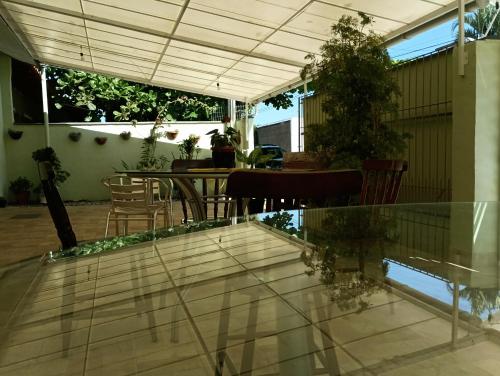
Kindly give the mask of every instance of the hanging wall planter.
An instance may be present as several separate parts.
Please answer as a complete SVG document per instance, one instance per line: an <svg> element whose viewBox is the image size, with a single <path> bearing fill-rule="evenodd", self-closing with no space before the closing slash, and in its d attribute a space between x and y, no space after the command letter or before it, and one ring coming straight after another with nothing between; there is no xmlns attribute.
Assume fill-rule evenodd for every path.
<svg viewBox="0 0 500 376"><path fill-rule="evenodd" d="M15 140L19 140L22 136L23 135L23 131L14 130L12 129L8 129L8 133L11 138L11 139Z"/></svg>
<svg viewBox="0 0 500 376"><path fill-rule="evenodd" d="M74 142L78 142L80 140L81 136L81 132L70 132L68 136L70 140L71 139Z"/></svg>
<svg viewBox="0 0 500 376"><path fill-rule="evenodd" d="M175 140L179 132L178 130L167 130L165 133L168 139L171 140Z"/></svg>
<svg viewBox="0 0 500 376"><path fill-rule="evenodd" d="M95 137L95 142L99 145L104 145L107 141L107 137Z"/></svg>
<svg viewBox="0 0 500 376"><path fill-rule="evenodd" d="M130 132L125 131L120 133L120 137L124 140L129 140L131 136L131 132Z"/></svg>

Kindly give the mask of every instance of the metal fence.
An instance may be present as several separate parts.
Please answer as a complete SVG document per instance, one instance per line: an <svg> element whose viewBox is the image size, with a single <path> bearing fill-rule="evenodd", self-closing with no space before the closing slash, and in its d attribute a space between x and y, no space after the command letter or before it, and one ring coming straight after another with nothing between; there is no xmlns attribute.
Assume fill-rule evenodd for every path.
<svg viewBox="0 0 500 376"><path fill-rule="evenodd" d="M419 57L407 62L402 63L394 67L395 78L399 85L401 94L397 99L398 105L398 114L385 118L391 125L402 132L411 134L406 152L401 157L409 162L409 169L403 181L399 198L399 202L428 202L451 201L451 153L452 117L452 66L453 62L452 49L448 49ZM326 121L326 115L322 110L322 100L318 95L306 97L301 108L304 127L311 127Z"/></svg>

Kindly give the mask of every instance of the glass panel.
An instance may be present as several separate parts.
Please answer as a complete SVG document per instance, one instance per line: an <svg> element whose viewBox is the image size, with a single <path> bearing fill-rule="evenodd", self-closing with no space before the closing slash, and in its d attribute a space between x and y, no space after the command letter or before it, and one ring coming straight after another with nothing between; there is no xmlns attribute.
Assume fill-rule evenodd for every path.
<svg viewBox="0 0 500 376"><path fill-rule="evenodd" d="M171 32L175 23L175 20L179 12L180 7L174 6L175 12L158 12L157 15L162 15L162 17L144 14L134 11L125 10L122 8L111 6L102 5L87 1L83 3L85 14L91 16L103 17L110 20L117 21L147 29L154 30L161 30L167 33Z"/></svg>
<svg viewBox="0 0 500 376"><path fill-rule="evenodd" d="M234 65L233 69L238 70L243 72L247 72L265 75L271 75L288 80L298 77L299 72L298 68L291 72L289 65L287 68L289 69L285 70L277 69L257 64L252 64L242 61Z"/></svg>
<svg viewBox="0 0 500 376"><path fill-rule="evenodd" d="M478 202L302 209L260 214L229 220L208 221L156 231L156 240L150 232L110 239L52 255L43 263L31 260L5 268L0 284L0 321L5 329L0 363L2 374L11 375L32 371L42 375L60 375L108 373L115 375L176 373L197 374L340 374L352 372L389 375L418 374L429 369L441 374L497 375L500 351L499 336L500 279L498 222L500 214L498 203Z"/></svg>
<svg viewBox="0 0 500 376"><path fill-rule="evenodd" d="M232 34L224 33L209 29L186 24L181 22L176 31L176 35L177 35L193 39L210 44L214 44L222 46L228 46L236 48L240 50L249 51L257 45L257 41Z"/></svg>

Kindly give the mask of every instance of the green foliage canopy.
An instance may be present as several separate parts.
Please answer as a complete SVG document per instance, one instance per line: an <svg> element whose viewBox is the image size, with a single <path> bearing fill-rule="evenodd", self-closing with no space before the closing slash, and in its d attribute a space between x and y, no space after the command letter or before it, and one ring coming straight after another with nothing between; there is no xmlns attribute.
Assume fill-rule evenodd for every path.
<svg viewBox="0 0 500 376"><path fill-rule="evenodd" d="M85 121L98 121L105 113L108 117L112 114L116 121L126 121L130 120L143 121L151 121L159 118L169 121L209 120L211 113L218 107L224 106L225 100L206 96L193 94L130 82L117 78L110 77L94 73L72 70L68 70L51 67L49 71L49 79L57 81L56 89L53 98L56 102L55 107L60 109L65 105L80 107L87 110Z"/></svg>
<svg viewBox="0 0 500 376"><path fill-rule="evenodd" d="M343 15L338 22L332 26L332 37L321 47L321 56L308 55L309 62L302 72L303 77L311 75L315 83L315 92L324 97L323 110L327 116L327 121L323 124L310 125L306 131L306 146L309 151L316 153L332 167L359 167L362 160L389 158L405 149L405 136L391 129L384 121L384 115L395 113L397 106L395 99L399 92L398 87L390 72L392 65L391 60L383 44L383 38L372 31L365 30L371 25L372 19L360 12L359 18Z"/></svg>

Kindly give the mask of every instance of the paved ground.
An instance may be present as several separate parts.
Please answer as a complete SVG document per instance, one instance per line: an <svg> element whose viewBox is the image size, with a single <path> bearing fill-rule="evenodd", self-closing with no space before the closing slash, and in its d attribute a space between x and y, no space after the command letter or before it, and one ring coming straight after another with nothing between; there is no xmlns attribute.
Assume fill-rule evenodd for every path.
<svg viewBox="0 0 500 376"><path fill-rule="evenodd" d="M29 258L39 256L50 250L56 250L61 246L47 207L39 205L37 206L11 206L0 209L0 265L5 265ZM78 241L86 241L100 239L104 237L106 218L109 207L105 202L101 204L75 205L67 205L67 209ZM180 224L182 216L181 203L175 200L173 207L175 224ZM146 222L141 222L130 223L129 232L146 230ZM113 222L111 226L111 235L115 234ZM161 227L163 223L161 218L158 223Z"/></svg>

